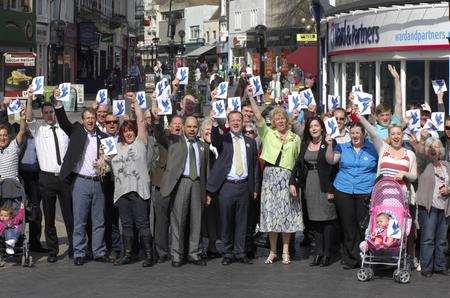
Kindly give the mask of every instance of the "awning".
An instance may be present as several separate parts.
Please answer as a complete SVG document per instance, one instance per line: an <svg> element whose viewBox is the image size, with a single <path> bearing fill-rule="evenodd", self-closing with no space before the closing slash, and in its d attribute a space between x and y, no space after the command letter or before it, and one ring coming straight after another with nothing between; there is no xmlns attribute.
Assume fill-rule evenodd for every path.
<svg viewBox="0 0 450 298"><path fill-rule="evenodd" d="M197 57L206 54L211 51L215 49L217 47L214 45L204 45L190 52L185 55L187 57ZM213 54L212 52L211 54ZM215 51L214 52L215 54Z"/></svg>
<svg viewBox="0 0 450 298"><path fill-rule="evenodd" d="M296 64L302 71L311 73L317 76L317 47L313 47L300 47L293 52L287 55L286 59L289 64Z"/></svg>

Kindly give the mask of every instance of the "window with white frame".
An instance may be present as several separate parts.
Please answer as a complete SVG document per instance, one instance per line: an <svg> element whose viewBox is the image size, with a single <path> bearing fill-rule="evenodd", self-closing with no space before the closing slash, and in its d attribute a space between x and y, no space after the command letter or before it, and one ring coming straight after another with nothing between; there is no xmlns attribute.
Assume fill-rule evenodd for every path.
<svg viewBox="0 0 450 298"><path fill-rule="evenodd" d="M257 24L257 9L252 9L250 12L250 23L251 27L255 27Z"/></svg>
<svg viewBox="0 0 450 298"><path fill-rule="evenodd" d="M235 12L234 16L235 18L235 30L240 30L241 28L241 12Z"/></svg>
<svg viewBox="0 0 450 298"><path fill-rule="evenodd" d="M200 30L199 26L191 26L190 29L190 39L196 39L200 37Z"/></svg>
<svg viewBox="0 0 450 298"><path fill-rule="evenodd" d="M210 39L210 33L208 30L206 33L206 42L209 43Z"/></svg>

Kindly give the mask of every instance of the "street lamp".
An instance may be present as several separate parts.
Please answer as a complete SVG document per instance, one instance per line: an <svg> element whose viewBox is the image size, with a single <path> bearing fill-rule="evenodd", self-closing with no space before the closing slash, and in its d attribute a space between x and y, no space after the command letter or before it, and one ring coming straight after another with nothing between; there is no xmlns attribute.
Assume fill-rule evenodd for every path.
<svg viewBox="0 0 450 298"><path fill-rule="evenodd" d="M261 80L263 80L265 72L265 67L263 57L265 50L266 37L267 27L263 25L260 24L255 27L255 29L257 33L257 38L259 49L259 54L260 72L260 76Z"/></svg>
<svg viewBox="0 0 450 298"><path fill-rule="evenodd" d="M60 20L54 20L56 21L52 21L51 26L52 30L54 31L56 35L56 39L54 45L53 43L54 49L54 74L53 83L56 84L58 83L58 78L59 74L58 69L58 59L60 54L63 53L64 45L64 37L66 28L66 24L64 21Z"/></svg>
<svg viewBox="0 0 450 298"><path fill-rule="evenodd" d="M157 37L155 37L151 40L153 41L152 48L152 50L154 45L155 49L155 55L156 57L152 63L152 66L155 66L157 64L158 56L158 46L159 38ZM152 57L153 59L153 55L152 53ZM153 63L154 61L154 65Z"/></svg>
<svg viewBox="0 0 450 298"><path fill-rule="evenodd" d="M183 54L185 49L184 45L184 41L185 35L186 34L184 30L179 30L178 34L180 38L181 44L181 46L179 51L182 55Z"/></svg>

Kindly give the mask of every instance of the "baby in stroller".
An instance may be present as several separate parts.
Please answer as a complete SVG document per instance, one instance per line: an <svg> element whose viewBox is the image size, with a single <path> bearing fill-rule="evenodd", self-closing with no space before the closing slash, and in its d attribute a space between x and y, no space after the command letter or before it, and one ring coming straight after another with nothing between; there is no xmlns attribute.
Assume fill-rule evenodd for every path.
<svg viewBox="0 0 450 298"><path fill-rule="evenodd" d="M376 214L376 226L372 230L369 237L364 241L360 243L360 248L362 252L366 252L370 245L372 247L376 250L391 248L399 246L400 232L399 226L397 221L387 212L383 211Z"/></svg>
<svg viewBox="0 0 450 298"><path fill-rule="evenodd" d="M22 233L21 225L24 219L25 214L24 205L25 204L21 203L20 208L16 215L14 215L14 207L10 204L5 204L0 207L0 235L5 239L6 249L6 254L12 255L16 252L14 252L15 245L18 241Z"/></svg>

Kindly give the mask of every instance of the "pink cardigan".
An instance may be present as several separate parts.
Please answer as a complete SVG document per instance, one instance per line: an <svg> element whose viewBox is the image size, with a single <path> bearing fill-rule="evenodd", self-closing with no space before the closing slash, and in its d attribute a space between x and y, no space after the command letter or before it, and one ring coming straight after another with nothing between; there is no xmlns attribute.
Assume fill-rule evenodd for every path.
<svg viewBox="0 0 450 298"><path fill-rule="evenodd" d="M9 220L0 221L0 235L2 235L7 226L12 226L15 228L19 227L22 223L24 218L25 212L24 208L20 208L19 211L14 218L13 218Z"/></svg>

